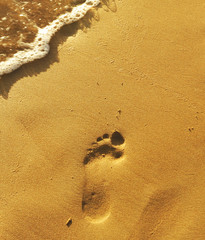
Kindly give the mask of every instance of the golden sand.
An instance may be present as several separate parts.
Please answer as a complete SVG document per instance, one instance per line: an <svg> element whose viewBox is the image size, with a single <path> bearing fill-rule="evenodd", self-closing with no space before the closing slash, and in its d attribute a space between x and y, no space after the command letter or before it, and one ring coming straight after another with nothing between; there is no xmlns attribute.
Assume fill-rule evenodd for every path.
<svg viewBox="0 0 205 240"><path fill-rule="evenodd" d="M2 240L134 240L205 240L205 234L205 152L204 148L205 136L205 117L204 113L205 99L204 70L205 54L204 36L205 10L204 0L144 1L120 0L98 8L99 21L90 20L87 15L86 31L76 31L82 22L62 29L51 42L51 52L46 58L23 66L18 70L2 78L1 84L8 95L8 99L0 98L0 159L1 165L0 186L0 235Z"/></svg>

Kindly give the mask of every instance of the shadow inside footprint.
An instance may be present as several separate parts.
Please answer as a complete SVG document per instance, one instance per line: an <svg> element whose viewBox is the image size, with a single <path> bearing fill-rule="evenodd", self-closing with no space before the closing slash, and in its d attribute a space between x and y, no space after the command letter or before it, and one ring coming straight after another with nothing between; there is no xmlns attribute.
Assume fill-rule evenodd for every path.
<svg viewBox="0 0 205 240"><path fill-rule="evenodd" d="M115 150L115 148L109 145L105 144L104 145L98 146L98 147L91 150L91 152L90 152L86 155L84 159L84 163L85 165L91 161L93 159L101 155L103 157L108 154L109 154Z"/></svg>
<svg viewBox="0 0 205 240"><path fill-rule="evenodd" d="M111 139L111 143L114 145L122 145L124 142L125 141L122 135L117 131L116 131L112 134Z"/></svg>
<svg viewBox="0 0 205 240"><path fill-rule="evenodd" d="M98 189L98 191L86 191L83 196L82 206L82 210L85 211L89 209L89 210L94 209L99 209L103 204L104 201L105 203L105 195L102 190L100 192L99 189L97 188L95 189Z"/></svg>
<svg viewBox="0 0 205 240"><path fill-rule="evenodd" d="M109 201L109 196L110 195L106 194L105 187L102 185L95 185L95 183L92 187L89 183L85 190L83 194L82 205L82 210L85 215L85 218L92 222L96 222L96 220L102 220L107 216L109 215L109 210L110 206Z"/></svg>
<svg viewBox="0 0 205 240"><path fill-rule="evenodd" d="M92 148L89 148L87 153L82 163L85 165L85 184L83 189L82 204L82 210L86 219L93 223L101 223L107 219L110 215L109 187L107 187L110 180L105 178L105 171L109 171L112 167L112 160L120 159L120 158L124 153L124 145L121 145L126 141L123 137L119 132L115 131L110 138L109 134L105 134L101 137L98 137ZM105 167L110 166L107 168Z"/></svg>
<svg viewBox="0 0 205 240"><path fill-rule="evenodd" d="M90 161L98 157L104 157L109 154L110 154L115 158L119 158L123 155L123 151L121 149L117 149L117 145L118 146L122 145L125 141L122 135L117 131L116 132L115 130L110 139L108 134L104 134L103 137L98 137L97 140L97 146L90 149L89 150L83 161L84 165L88 164ZM103 142L104 139L107 142Z"/></svg>

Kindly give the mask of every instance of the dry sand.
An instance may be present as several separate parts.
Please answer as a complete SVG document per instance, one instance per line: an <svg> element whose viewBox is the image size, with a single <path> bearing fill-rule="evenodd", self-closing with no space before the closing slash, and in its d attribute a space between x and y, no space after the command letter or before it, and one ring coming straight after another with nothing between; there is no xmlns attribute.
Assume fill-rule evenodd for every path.
<svg viewBox="0 0 205 240"><path fill-rule="evenodd" d="M204 70L205 54L204 28L205 24L205 5L203 0L161 1L147 1L119 0L109 6L109 11L104 7L98 9L99 21L86 19L87 29L77 31L78 24L63 28L55 37L51 45L51 52L48 57L25 66L4 78L1 83L1 90L4 98L0 98L0 159L1 165L0 186L0 240L154 240L205 240L205 128L205 95Z"/></svg>

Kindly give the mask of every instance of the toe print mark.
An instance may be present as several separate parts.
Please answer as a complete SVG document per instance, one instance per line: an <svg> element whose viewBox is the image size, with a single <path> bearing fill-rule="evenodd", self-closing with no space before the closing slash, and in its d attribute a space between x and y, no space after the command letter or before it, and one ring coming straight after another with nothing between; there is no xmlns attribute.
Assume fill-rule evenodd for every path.
<svg viewBox="0 0 205 240"><path fill-rule="evenodd" d="M119 132L116 131L115 130L110 139L108 134L104 134L103 137L98 137L96 141L98 142L95 144L93 144L93 148L89 148L88 151L88 152L85 157L83 162L85 166L87 164L94 159L100 157L104 157L109 154L113 156L115 159L120 158L123 154L123 149L119 148L118 150L117 146L123 145L125 141L123 137Z"/></svg>
<svg viewBox="0 0 205 240"><path fill-rule="evenodd" d="M112 134L111 139L111 143L114 145L122 145L124 142L125 141L122 135L117 131L116 131Z"/></svg>

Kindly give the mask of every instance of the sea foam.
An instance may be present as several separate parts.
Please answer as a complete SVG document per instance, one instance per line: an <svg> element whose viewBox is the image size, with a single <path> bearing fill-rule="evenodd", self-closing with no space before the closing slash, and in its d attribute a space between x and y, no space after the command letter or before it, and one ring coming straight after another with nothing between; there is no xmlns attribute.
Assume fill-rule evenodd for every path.
<svg viewBox="0 0 205 240"><path fill-rule="evenodd" d="M17 51L13 56L6 58L6 60L0 62L0 76L7 74L15 70L24 64L41 58L48 54L50 48L49 43L53 35L63 26L67 24L70 24L77 21L83 17L84 17L88 10L96 6L100 3L100 0L86 0L85 2L79 5L73 7L71 11L66 13L62 14L56 19L43 28L37 27L37 33L33 41L29 43L25 43L25 49Z"/></svg>

